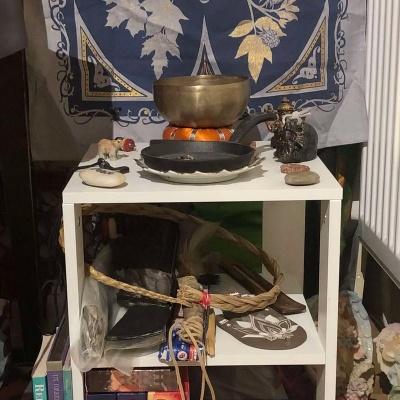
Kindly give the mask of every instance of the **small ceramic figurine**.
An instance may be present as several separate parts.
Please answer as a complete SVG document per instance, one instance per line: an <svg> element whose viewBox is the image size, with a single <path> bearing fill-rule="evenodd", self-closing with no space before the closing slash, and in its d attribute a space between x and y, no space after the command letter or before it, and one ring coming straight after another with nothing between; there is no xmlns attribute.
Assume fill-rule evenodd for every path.
<svg viewBox="0 0 400 400"><path fill-rule="evenodd" d="M129 152L135 150L135 143L133 139L129 138L118 137L113 140L107 139L101 139L98 143L98 156L105 159L109 158L112 160L118 160L118 151L120 150L125 152Z"/></svg>
<svg viewBox="0 0 400 400"><path fill-rule="evenodd" d="M309 109L299 110L294 110L293 106L289 103L289 100L285 97L277 110L277 120L267 125L269 129L275 135L271 140L271 146L276 149L274 156L279 162L286 163L298 163L315 159L317 155L317 150L318 138L316 130L310 125L304 121L305 117L310 114Z"/></svg>
<svg viewBox="0 0 400 400"><path fill-rule="evenodd" d="M129 152L134 150L135 148L135 143L133 139L129 138L119 137L114 138L117 140L121 140L122 141L121 150L125 152Z"/></svg>
<svg viewBox="0 0 400 400"><path fill-rule="evenodd" d="M119 158L118 155L118 151L123 149L122 147L123 141L120 139L111 140L107 139L101 139L98 143L98 156L105 159L117 160Z"/></svg>
<svg viewBox="0 0 400 400"><path fill-rule="evenodd" d="M373 390L375 373L375 369L372 360L373 347L371 331L371 327L368 315L362 304L361 300L356 293L349 291L341 291L339 296L338 313L337 350L336 400L368 400Z"/></svg>
<svg viewBox="0 0 400 400"><path fill-rule="evenodd" d="M377 359L381 369L387 376L390 382L394 387L398 387L400 384L400 323L392 323L385 327L374 340L376 344L376 351Z"/></svg>

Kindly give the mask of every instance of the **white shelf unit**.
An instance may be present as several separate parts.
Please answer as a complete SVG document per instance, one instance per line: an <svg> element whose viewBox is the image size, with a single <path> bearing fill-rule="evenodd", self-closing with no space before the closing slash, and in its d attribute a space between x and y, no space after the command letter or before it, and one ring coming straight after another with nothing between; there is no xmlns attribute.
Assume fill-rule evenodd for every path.
<svg viewBox="0 0 400 400"><path fill-rule="evenodd" d="M199 185L193 184L177 184L164 181L160 177L144 172L134 163L134 158L140 158L140 150L147 144L138 144L136 152L122 153L124 157L110 163L114 166L128 165L131 171L126 175L126 186L110 189L91 187L83 184L77 172L73 175L63 192L63 208L67 285L70 334L71 343L76 343L79 336L79 318L84 276L84 263L81 218L81 204L86 203L104 204L109 203L157 203L263 201L263 248L269 255L277 260L285 277L283 291L298 301L306 303L302 294L303 286L304 232L305 200L321 200L319 297L318 314L318 329L316 329L309 312L288 316L307 331L307 341L296 349L281 351L271 351L256 349L242 344L229 334L217 328L216 356L207 360L208 366L239 365L318 365L317 400L334 400L336 388L336 353L341 211L342 188L321 161L317 159L304 163L320 175L320 184L308 186L289 186L284 183L284 174L280 172L280 164L273 159L273 149L264 142L258 142L256 147L264 149L261 154L265 158L261 167L241 175L234 180L221 183ZM73 392L74 400L84 400L84 395L82 375L72 361ZM140 358L139 367L159 367L164 365L155 354ZM97 160L97 147L92 144L82 161L81 165L88 165ZM270 282L272 277L266 276Z"/></svg>

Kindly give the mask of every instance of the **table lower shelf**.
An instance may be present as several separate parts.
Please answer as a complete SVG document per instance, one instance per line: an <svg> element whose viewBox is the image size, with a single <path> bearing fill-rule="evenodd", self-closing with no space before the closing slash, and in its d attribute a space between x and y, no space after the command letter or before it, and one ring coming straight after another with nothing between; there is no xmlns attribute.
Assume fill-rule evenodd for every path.
<svg viewBox="0 0 400 400"><path fill-rule="evenodd" d="M287 350L263 350L245 345L228 333L217 327L216 332L216 356L207 358L207 366L250 365L321 365L325 364L325 353L317 331L312 318L308 311L295 315L289 315L288 318L303 328L307 334L307 340L301 345L293 349ZM144 367L149 368L166 366L167 363L158 360L158 353L156 352L142 356L135 362L136 367ZM303 295L298 294L288 295L299 302L306 304ZM98 366L100 368L108 367L105 362L101 362ZM190 365L185 363L181 363L184 365Z"/></svg>

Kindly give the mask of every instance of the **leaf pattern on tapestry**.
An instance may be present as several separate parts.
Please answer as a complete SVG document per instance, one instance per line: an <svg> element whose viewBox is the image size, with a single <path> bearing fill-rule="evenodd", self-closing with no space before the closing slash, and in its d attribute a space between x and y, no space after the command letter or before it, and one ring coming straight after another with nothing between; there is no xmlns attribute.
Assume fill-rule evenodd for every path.
<svg viewBox="0 0 400 400"><path fill-rule="evenodd" d="M107 10L108 14L106 26L113 28L120 28L123 22L127 21L126 28L134 38L140 31L144 31L144 39L140 58L151 56L154 73L157 79L161 77L164 68L168 67L168 55L179 58L180 60L180 52L177 43L178 34L183 34L183 32L180 20L189 20L171 0L102 0L108 5L113 5L113 7Z"/></svg>
<svg viewBox="0 0 400 400"><path fill-rule="evenodd" d="M231 38L243 38L237 50L236 59L248 55L248 66L252 79L257 82L261 72L265 60L273 63L273 58L272 49L278 47L280 43L280 38L287 35L283 31L288 23L297 19L296 13L300 11L298 7L293 4L298 0L258 0L258 2L251 0L247 0L251 19L241 21L229 35Z"/></svg>

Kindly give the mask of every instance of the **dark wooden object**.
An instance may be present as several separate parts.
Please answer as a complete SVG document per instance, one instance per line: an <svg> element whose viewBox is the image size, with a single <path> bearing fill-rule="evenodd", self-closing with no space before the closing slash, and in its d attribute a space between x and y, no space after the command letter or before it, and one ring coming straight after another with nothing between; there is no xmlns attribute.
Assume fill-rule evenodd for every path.
<svg viewBox="0 0 400 400"><path fill-rule="evenodd" d="M273 285L267 281L259 274L250 268L243 265L238 262L231 262L229 263L222 263L221 266L225 271L229 275L242 285L247 290L252 294L257 295L268 291L272 289ZM299 313L306 311L306 306L294 300L282 292L278 296L277 301L269 307L283 315Z"/></svg>

